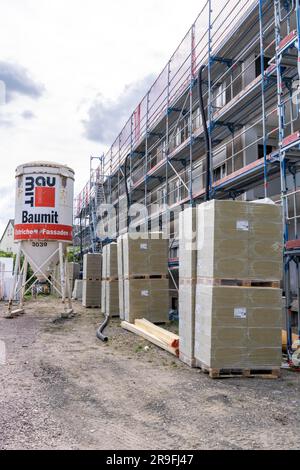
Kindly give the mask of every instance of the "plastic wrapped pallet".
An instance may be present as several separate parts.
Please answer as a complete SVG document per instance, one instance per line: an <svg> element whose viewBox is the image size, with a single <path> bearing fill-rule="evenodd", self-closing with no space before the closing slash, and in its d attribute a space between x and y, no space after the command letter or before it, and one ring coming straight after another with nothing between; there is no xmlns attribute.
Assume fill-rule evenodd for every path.
<svg viewBox="0 0 300 470"><path fill-rule="evenodd" d="M59 265L56 265L53 270L52 284L52 293L55 298L60 298L61 296L61 291L60 280L61 278L60 273L60 269Z"/></svg>
<svg viewBox="0 0 300 470"><path fill-rule="evenodd" d="M97 281L85 280L83 280L83 288L82 303L84 307L89 308L100 308L101 306L101 282Z"/></svg>
<svg viewBox="0 0 300 470"><path fill-rule="evenodd" d="M101 313L106 314L106 296L107 288L106 286L108 281L104 280L102 280L101 285Z"/></svg>
<svg viewBox="0 0 300 470"><path fill-rule="evenodd" d="M103 247L102 258L102 279L106 279L107 277L107 257L108 247L107 245Z"/></svg>
<svg viewBox="0 0 300 470"><path fill-rule="evenodd" d="M76 279L75 281L72 298L75 300L82 300L83 288L83 281L81 280Z"/></svg>
<svg viewBox="0 0 300 470"><path fill-rule="evenodd" d="M112 317L118 317L119 315L119 287L118 280L116 281L106 281L105 303L105 313L111 316Z"/></svg>
<svg viewBox="0 0 300 470"><path fill-rule="evenodd" d="M283 245L282 214L281 207L276 205L233 201L221 201L215 200L199 205L198 210L198 229L197 233L198 253L198 259L197 274L198 278L207 278L282 281L282 259Z"/></svg>
<svg viewBox="0 0 300 470"><path fill-rule="evenodd" d="M89 308L97 308L101 307L101 291L102 269L102 254L84 254L83 269L83 289L82 302L84 307Z"/></svg>
<svg viewBox="0 0 300 470"><path fill-rule="evenodd" d="M162 233L152 234L127 234L123 236L123 272L125 279L127 279L135 276L154 275L166 275L168 272L168 260L169 240L164 239Z"/></svg>
<svg viewBox="0 0 300 470"><path fill-rule="evenodd" d="M188 208L179 214L179 220L179 325L180 347L180 360L191 367L195 367L196 363L194 351L195 335L195 302L196 288L197 266L197 248L196 243L197 219L197 209L193 208Z"/></svg>
<svg viewBox="0 0 300 470"><path fill-rule="evenodd" d="M80 275L80 264L78 263L70 262L68 263L67 264L67 277L69 281L71 291L73 291L76 279L79 279Z"/></svg>
<svg viewBox="0 0 300 470"><path fill-rule="evenodd" d="M117 243L117 247L118 269L118 275L119 297L119 312L121 320L125 320L125 312L124 291L124 281L123 260L123 236L122 236L118 238Z"/></svg>
<svg viewBox="0 0 300 470"><path fill-rule="evenodd" d="M83 279L86 280L91 280L95 281L97 280L101 280L102 276L102 255L97 253L98 254L88 254L84 255L83 264Z"/></svg>
<svg viewBox="0 0 300 470"><path fill-rule="evenodd" d="M279 369L281 365L282 352L281 337L282 324L281 319L282 314L281 303L282 290L271 288L216 287L198 284L196 298L195 354L198 364L213 369L247 369L260 370Z"/></svg>
<svg viewBox="0 0 300 470"><path fill-rule="evenodd" d="M131 279L129 280L125 280L124 285L125 316L125 320L130 323L134 323L135 320L144 318L153 323L166 323L169 319L169 279Z"/></svg>
<svg viewBox="0 0 300 470"><path fill-rule="evenodd" d="M118 250L117 243L112 243L105 248L107 248L106 269L106 277L107 279L116 280L118 279Z"/></svg>

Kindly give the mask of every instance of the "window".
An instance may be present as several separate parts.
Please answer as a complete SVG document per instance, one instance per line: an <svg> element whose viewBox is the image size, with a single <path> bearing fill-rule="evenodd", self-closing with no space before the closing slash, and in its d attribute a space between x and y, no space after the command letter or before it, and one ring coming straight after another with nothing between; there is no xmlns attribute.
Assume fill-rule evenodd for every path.
<svg viewBox="0 0 300 470"><path fill-rule="evenodd" d="M264 158L264 145L260 145L262 144L258 145L258 159ZM271 154L273 150L273 147L269 145L267 145L267 155Z"/></svg>
<svg viewBox="0 0 300 470"><path fill-rule="evenodd" d="M261 56L259 55L256 59L255 63L255 67L256 77L260 76L261 74ZM270 59L269 57L264 57L264 71L268 68Z"/></svg>
<svg viewBox="0 0 300 470"><path fill-rule="evenodd" d="M175 202L179 202L181 199L181 184L180 180L177 180L175 184Z"/></svg>
<svg viewBox="0 0 300 470"><path fill-rule="evenodd" d="M218 167L214 170L214 180L215 182L225 177L226 175L226 165L224 162L224 164Z"/></svg>
<svg viewBox="0 0 300 470"><path fill-rule="evenodd" d="M213 94L213 105L214 107L219 109L225 106L226 102L226 82L224 82L216 88L214 89Z"/></svg>

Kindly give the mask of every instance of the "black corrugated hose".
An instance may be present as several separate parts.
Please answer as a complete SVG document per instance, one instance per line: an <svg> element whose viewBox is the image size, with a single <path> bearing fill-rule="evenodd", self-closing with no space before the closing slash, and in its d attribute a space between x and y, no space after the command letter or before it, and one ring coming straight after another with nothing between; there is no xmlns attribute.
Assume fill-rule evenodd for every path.
<svg viewBox="0 0 300 470"><path fill-rule="evenodd" d="M97 331L97 335L96 333L97 338L103 342L108 342L108 337L103 334L103 333L105 329L108 325L110 320L110 316L106 314L104 322L101 324Z"/></svg>
<svg viewBox="0 0 300 470"><path fill-rule="evenodd" d="M127 229L129 229L130 222L129 213L131 203L127 180L127 170L128 160L130 156L130 154L128 154L125 160L124 169L125 188L126 192L127 202Z"/></svg>
<svg viewBox="0 0 300 470"><path fill-rule="evenodd" d="M198 77L198 89L200 108L202 118L202 122L204 130L205 140L207 155L207 160L206 158L207 163L206 184L206 201L210 201L210 181L211 159L211 149L209 135L207 126L207 122L204 103L203 96L203 79L202 74L206 66L202 65L199 70Z"/></svg>

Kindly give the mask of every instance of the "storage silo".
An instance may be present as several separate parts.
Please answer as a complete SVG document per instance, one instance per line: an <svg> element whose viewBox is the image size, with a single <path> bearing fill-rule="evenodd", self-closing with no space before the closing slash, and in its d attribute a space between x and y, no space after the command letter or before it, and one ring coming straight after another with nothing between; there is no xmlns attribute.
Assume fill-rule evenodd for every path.
<svg viewBox="0 0 300 470"><path fill-rule="evenodd" d="M67 246L73 243L73 210L74 188L74 171L69 167L55 163L38 161L20 165L16 170L15 230L14 237L18 247L15 265L13 287L9 304L8 316L18 313L23 313L23 298L26 291L26 285L27 265L30 264L38 281L44 279L49 280L53 287L60 291L66 311L72 310L71 295L66 276L66 254ZM15 296L19 278L23 278L21 294L20 308L12 313L12 300ZM60 281L53 283L53 274L58 261L60 266ZM21 267L22 253L24 257L24 261ZM52 282L48 279L52 274Z"/></svg>

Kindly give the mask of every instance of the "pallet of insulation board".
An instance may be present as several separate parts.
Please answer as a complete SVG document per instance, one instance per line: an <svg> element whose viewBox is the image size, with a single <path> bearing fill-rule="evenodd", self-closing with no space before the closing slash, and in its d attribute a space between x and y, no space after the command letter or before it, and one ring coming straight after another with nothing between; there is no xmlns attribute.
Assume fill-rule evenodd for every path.
<svg viewBox="0 0 300 470"><path fill-rule="evenodd" d="M72 295L72 297L75 300L82 300L83 290L83 281L76 278Z"/></svg>
<svg viewBox="0 0 300 470"><path fill-rule="evenodd" d="M169 279L128 279L124 281L124 304L125 320L133 324L135 320L143 317L152 322L153 323L167 323L169 320Z"/></svg>
<svg viewBox="0 0 300 470"><path fill-rule="evenodd" d="M236 201L215 200L199 205L197 216L197 278L232 279L274 281L281 282L283 273L282 268L283 242L282 213L281 207L274 204L265 204Z"/></svg>
<svg viewBox="0 0 300 470"><path fill-rule="evenodd" d="M197 240L196 236L197 228L197 208L187 208L179 214L179 325L180 347L180 360L191 367L196 367L196 362L194 350L195 340L195 304L197 277L197 255L196 244Z"/></svg>
<svg viewBox="0 0 300 470"><path fill-rule="evenodd" d="M122 237L123 263L123 276L128 279L137 277L154 276L167 276L168 270L169 240L163 238L163 234L159 233L149 233L144 234L140 234L138 239L134 238L132 234L127 234Z"/></svg>
<svg viewBox="0 0 300 470"><path fill-rule="evenodd" d="M144 319L143 320L139 319L141 320L136 320L134 325L124 321L122 323L122 328L135 334L142 337L150 342L172 354L177 357L179 357L179 336L160 327Z"/></svg>
<svg viewBox="0 0 300 470"><path fill-rule="evenodd" d="M260 287L216 286L210 286L197 284L196 291L195 352L196 359L201 368L215 378L225 376L239 375L243 377L251 372L250 376L261 375L264 379L266 375L277 376L281 366L282 356L282 310L281 301L282 293L280 289Z"/></svg>
<svg viewBox="0 0 300 470"><path fill-rule="evenodd" d="M97 281L83 280L82 304L85 308L100 308L101 306L101 282Z"/></svg>
<svg viewBox="0 0 300 470"><path fill-rule="evenodd" d="M119 280L113 281L107 280L103 280L101 284L101 309L102 313L108 315L112 317L119 317Z"/></svg>
<svg viewBox="0 0 300 470"><path fill-rule="evenodd" d="M80 265L79 263L69 262L67 264L67 271L66 278L69 280L70 290L72 293L75 285L75 281L79 279L80 277Z"/></svg>
<svg viewBox="0 0 300 470"><path fill-rule="evenodd" d="M120 236L117 241L117 247L118 275L119 297L119 312L120 318L121 320L125 320L125 309L124 288L124 278L123 257L123 236Z"/></svg>
<svg viewBox="0 0 300 470"><path fill-rule="evenodd" d="M84 255L83 262L83 280L96 281L101 281L102 277L102 254L88 254Z"/></svg>

